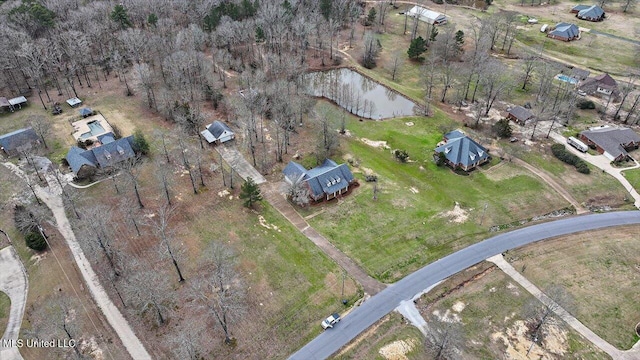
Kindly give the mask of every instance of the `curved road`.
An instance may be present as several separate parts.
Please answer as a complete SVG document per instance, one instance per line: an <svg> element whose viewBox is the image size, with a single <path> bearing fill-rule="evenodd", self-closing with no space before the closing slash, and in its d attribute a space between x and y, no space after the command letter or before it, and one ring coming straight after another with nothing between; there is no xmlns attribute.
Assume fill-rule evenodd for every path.
<svg viewBox="0 0 640 360"><path fill-rule="evenodd" d="M28 288L28 280L27 275L22 263L19 258L12 245L0 250L0 291L4 292L9 297L11 302L9 318L6 330L0 340L0 359L5 360L21 360L23 359L16 346L3 347L5 344L18 339L23 318ZM7 238L11 241L8 236L4 231L0 230Z"/></svg>
<svg viewBox="0 0 640 360"><path fill-rule="evenodd" d="M385 289L365 302L353 311L332 329L324 332L291 356L290 359L324 359L330 356L399 305L401 301L412 299L414 295L450 276L490 257L518 247L546 239L584 231L594 230L608 227L625 225L640 224L640 211L627 211L584 215L531 226L495 236L461 250L426 266Z"/></svg>

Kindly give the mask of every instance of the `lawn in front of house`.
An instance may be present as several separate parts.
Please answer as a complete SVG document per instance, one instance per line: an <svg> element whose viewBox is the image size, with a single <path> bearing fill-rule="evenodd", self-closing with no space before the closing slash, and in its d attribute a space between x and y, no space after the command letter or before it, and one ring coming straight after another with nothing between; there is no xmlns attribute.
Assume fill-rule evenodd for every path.
<svg viewBox="0 0 640 360"><path fill-rule="evenodd" d="M551 141L541 142L535 146L539 148L526 151L522 149L523 144L513 144L507 143L501 144L507 153L511 153L539 169L544 171L567 191L581 204L594 210L605 208L624 209L630 209L634 206L631 198L622 185L613 177L590 165L591 170L590 174L582 174L576 171L575 167L562 162L553 155L550 149Z"/></svg>
<svg viewBox="0 0 640 360"><path fill-rule="evenodd" d="M637 266L640 262L640 245L637 240L639 226L628 226L577 234L541 242L508 252L506 258L526 277L539 288L545 288L551 284L561 284L575 300L576 306L575 317L602 338L619 349L629 349L638 339L634 331L635 326L640 320L640 305L637 300L637 290L640 285Z"/></svg>
<svg viewBox="0 0 640 360"><path fill-rule="evenodd" d="M530 173L509 163L500 164L471 172L468 176L456 174L449 168L436 166L433 161L433 150L442 137L443 129L452 129L456 124L439 112L432 118L416 117L402 118L381 122L349 120L347 127L351 135L342 139L342 157L357 165L352 168L361 185L338 203L328 204L323 212L309 220L311 224L376 278L385 282L392 282L428 263L488 236L490 226L504 224L561 209L568 205L560 196ZM364 182L364 173L375 173L378 177L378 200L373 200L373 183ZM394 149L404 149L410 154L409 163L399 163L390 152ZM386 142L388 149L368 145L363 139Z"/></svg>
<svg viewBox="0 0 640 360"><path fill-rule="evenodd" d="M622 172L623 175L636 190L636 191L640 191L640 169L634 169L630 170L627 170Z"/></svg>

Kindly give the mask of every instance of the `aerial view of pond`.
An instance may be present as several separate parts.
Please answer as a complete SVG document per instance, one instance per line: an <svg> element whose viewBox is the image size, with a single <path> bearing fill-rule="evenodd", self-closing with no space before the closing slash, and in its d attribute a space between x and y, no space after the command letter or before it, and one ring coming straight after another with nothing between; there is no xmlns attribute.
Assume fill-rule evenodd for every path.
<svg viewBox="0 0 640 360"><path fill-rule="evenodd" d="M379 120L380 119L414 115L415 103L407 98L352 70L344 68L326 71L309 73L307 77L311 94L315 96L326 97L353 114L363 117Z"/></svg>

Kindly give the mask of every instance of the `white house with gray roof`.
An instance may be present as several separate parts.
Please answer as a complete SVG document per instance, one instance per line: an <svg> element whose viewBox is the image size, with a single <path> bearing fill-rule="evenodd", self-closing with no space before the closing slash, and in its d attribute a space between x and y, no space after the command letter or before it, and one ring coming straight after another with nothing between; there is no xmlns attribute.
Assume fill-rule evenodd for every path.
<svg viewBox="0 0 640 360"><path fill-rule="evenodd" d="M355 184L355 178L346 164L339 165L330 159L326 159L321 165L309 170L305 169L301 164L292 161L287 165L283 171L287 183L292 184L301 181L305 183L309 190L310 196L313 200L318 201L324 199L329 200L348 191L350 185Z"/></svg>
<svg viewBox="0 0 640 360"><path fill-rule="evenodd" d="M216 144L220 144L234 139L235 135L233 131L224 123L217 120L207 126L205 130L200 133L210 145L212 143Z"/></svg>
<svg viewBox="0 0 640 360"><path fill-rule="evenodd" d="M478 143L464 134L461 130L455 130L444 135L445 143L436 148L434 158L440 153L444 153L447 165L455 169L458 168L467 171L471 171L476 167L490 160L490 157L486 149Z"/></svg>

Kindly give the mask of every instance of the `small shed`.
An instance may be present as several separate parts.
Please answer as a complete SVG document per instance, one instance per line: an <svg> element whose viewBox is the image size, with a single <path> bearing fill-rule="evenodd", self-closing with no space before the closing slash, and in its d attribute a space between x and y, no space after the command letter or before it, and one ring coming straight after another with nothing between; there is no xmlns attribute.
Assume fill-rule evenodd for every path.
<svg viewBox="0 0 640 360"><path fill-rule="evenodd" d="M21 96L7 100L9 101L11 111L15 111L17 106L18 110L22 108L22 105L26 105L27 101L27 100L24 96Z"/></svg>
<svg viewBox="0 0 640 360"><path fill-rule="evenodd" d="M89 116L93 115L93 110L90 108L83 108L79 110L79 111L82 117L85 118Z"/></svg>
<svg viewBox="0 0 640 360"><path fill-rule="evenodd" d="M4 110L6 109L10 109L11 106L7 98L5 97L0 97L0 108Z"/></svg>
<svg viewBox="0 0 640 360"><path fill-rule="evenodd" d="M534 118L533 113L529 110L521 106L516 106L508 110L507 119L511 120L520 125L526 125L526 122Z"/></svg>
<svg viewBox="0 0 640 360"><path fill-rule="evenodd" d="M73 98L69 98L71 99L66 100L67 104L73 108L74 108L82 104L82 102L79 98L75 97Z"/></svg>

